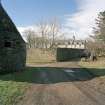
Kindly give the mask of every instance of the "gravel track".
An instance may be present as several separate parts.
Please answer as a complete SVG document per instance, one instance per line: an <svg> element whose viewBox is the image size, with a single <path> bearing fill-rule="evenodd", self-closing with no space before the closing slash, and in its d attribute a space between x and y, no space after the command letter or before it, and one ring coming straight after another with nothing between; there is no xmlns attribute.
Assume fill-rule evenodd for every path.
<svg viewBox="0 0 105 105"><path fill-rule="evenodd" d="M105 105L105 95L101 93L100 92L95 90L93 87L88 84L88 81L73 81L73 79L75 80L78 78L76 77L71 78L68 74L67 76L67 72L62 71L62 70L57 72L48 70L50 71L44 71L40 73L39 72L40 78L41 76L43 80L43 84L31 84L30 88L27 91L24 96L24 98L16 105ZM67 82L56 83L58 80L67 81Z"/></svg>

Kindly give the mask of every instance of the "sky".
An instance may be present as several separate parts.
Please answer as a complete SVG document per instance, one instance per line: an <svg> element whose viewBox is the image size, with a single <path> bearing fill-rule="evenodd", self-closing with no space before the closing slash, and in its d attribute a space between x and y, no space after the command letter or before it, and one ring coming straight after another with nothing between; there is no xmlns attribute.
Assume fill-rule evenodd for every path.
<svg viewBox="0 0 105 105"><path fill-rule="evenodd" d="M95 20L100 12L105 10L105 0L2 0L2 3L5 9L13 21L16 25L18 29L21 33L25 30L28 29L32 29L34 26L36 24L42 20L49 20L55 18L59 19L63 26L62 31L63 32L65 33L67 37L72 37L74 34L77 39L85 39L90 35L92 34L92 30L94 26L95 28Z"/></svg>

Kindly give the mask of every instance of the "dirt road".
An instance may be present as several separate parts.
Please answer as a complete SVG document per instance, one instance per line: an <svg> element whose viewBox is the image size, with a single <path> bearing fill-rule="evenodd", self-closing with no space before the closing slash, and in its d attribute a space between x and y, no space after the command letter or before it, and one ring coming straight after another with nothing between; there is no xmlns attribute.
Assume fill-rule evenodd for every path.
<svg viewBox="0 0 105 105"><path fill-rule="evenodd" d="M89 72L84 72L84 74L82 77L80 74L81 71L76 69L65 69L63 70L54 71L52 70L42 70L39 74L40 79L42 79L43 80L41 84L31 84L30 88L27 91L23 99L16 105L105 105L105 96L104 94L97 91L86 82L90 81L87 79L91 78L90 74L87 73ZM88 81L83 81L83 80L87 80ZM78 76L79 74L80 76L80 77Z"/></svg>

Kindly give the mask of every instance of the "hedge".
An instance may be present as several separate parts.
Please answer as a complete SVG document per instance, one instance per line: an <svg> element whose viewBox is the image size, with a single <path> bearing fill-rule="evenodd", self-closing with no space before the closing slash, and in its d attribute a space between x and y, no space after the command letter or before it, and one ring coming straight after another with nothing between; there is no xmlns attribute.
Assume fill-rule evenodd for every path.
<svg viewBox="0 0 105 105"><path fill-rule="evenodd" d="M74 59L81 58L82 54L84 53L84 49L80 49L68 48L57 48L56 56L56 60L59 61L69 61Z"/></svg>

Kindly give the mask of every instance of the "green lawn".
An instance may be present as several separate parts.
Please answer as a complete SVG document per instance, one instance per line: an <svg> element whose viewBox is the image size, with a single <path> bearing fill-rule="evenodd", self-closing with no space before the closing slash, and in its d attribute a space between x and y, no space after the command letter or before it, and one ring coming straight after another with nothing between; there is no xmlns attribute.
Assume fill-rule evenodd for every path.
<svg viewBox="0 0 105 105"><path fill-rule="evenodd" d="M21 99L24 92L26 88L26 84L24 83L18 83L20 82L16 83L18 82L8 81L0 80L0 105L15 105L15 103Z"/></svg>
<svg viewBox="0 0 105 105"><path fill-rule="evenodd" d="M57 74L61 71L62 71L64 70L60 68L56 68L42 67L27 67L26 70L19 73L14 73L6 75L0 77L0 80L7 81L12 81L13 83L13 81L17 83L18 85L18 83L27 84L33 83L37 84L41 84L45 83L44 79L46 78L42 76L44 75L42 75L44 71L45 72L48 74L48 73L51 74ZM54 79L53 77L52 79Z"/></svg>

